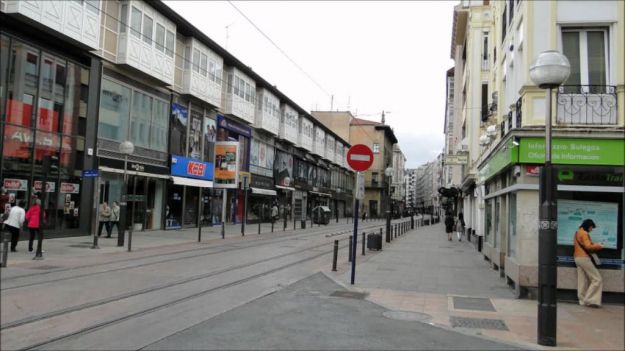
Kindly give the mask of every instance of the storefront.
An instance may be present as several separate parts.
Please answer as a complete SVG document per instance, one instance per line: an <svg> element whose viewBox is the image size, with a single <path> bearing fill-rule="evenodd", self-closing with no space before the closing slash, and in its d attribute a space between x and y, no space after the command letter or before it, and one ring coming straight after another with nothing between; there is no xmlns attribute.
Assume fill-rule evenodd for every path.
<svg viewBox="0 0 625 351"><path fill-rule="evenodd" d="M282 150L276 149L274 173L275 187L277 191L277 204L279 208L279 214L282 219L286 210L287 217L293 208L293 193L295 189L293 186L294 182L293 173L293 165L294 159L292 153L286 152Z"/></svg>
<svg viewBox="0 0 625 351"><path fill-rule="evenodd" d="M251 181L248 196L247 216L246 216L249 223L256 223L259 221L267 222L271 220L271 207L276 200L277 193L274 186L273 178L253 174L251 177Z"/></svg>
<svg viewBox="0 0 625 351"><path fill-rule="evenodd" d="M41 199L47 218L44 228L48 237L83 235L90 232L91 217L90 198L92 194L91 181L82 178L83 169L92 165L93 159L90 155L94 146L93 139L88 139L88 130L95 129L96 111L89 101L97 101L98 70L101 62L87 52L68 45L43 33L36 39L19 32L26 29L23 24L15 26L11 19L3 17L3 26L0 39L0 145L1 150L0 175L2 190L2 211L7 211L21 200L30 208L36 198ZM42 162L47 155L54 158L49 172L44 173Z"/></svg>
<svg viewBox="0 0 625 351"><path fill-rule="evenodd" d="M250 163L250 152L252 133L251 128L242 124L233 121L221 115L217 115L217 141L233 141L239 143L238 160L238 169L239 175L248 175ZM226 204L226 223L239 223L243 220L244 204L244 191L240 185L235 188L229 189L224 189L223 193L227 195Z"/></svg>
<svg viewBox="0 0 625 351"><path fill-rule="evenodd" d="M197 226L197 213L202 213L200 219L203 225L212 225L212 199L213 195L211 191L213 186L213 163L197 160L176 155L171 155L171 182L168 187L167 202L165 213L165 229L179 229L186 225L193 225ZM199 196L201 190L202 194L201 200ZM191 221L195 219L195 224Z"/></svg>
<svg viewBox="0 0 625 351"><path fill-rule="evenodd" d="M600 268L604 281L604 291L623 293L623 270L625 255L623 248L624 235L623 222L624 149L625 143L623 139L556 138L552 139L553 146L552 157L556 175L558 223L558 289L576 289L576 273L572 257L574 233L585 218L593 219L598 226L592 233L594 242L605 241L606 247L598 253L605 263ZM535 223L539 213L539 178L540 168L544 162L544 138L524 137L509 141L480 168L478 183L475 193L483 202L484 255L516 286L520 295L529 288L536 287L538 232Z"/></svg>

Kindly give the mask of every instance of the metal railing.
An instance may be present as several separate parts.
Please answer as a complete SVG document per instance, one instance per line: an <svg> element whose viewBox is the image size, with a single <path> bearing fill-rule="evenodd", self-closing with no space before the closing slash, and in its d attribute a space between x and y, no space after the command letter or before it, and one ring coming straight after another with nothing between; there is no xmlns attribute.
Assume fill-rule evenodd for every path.
<svg viewBox="0 0 625 351"><path fill-rule="evenodd" d="M557 105L556 118L556 123L560 125L613 125L617 124L617 95L615 86L601 85L563 85L558 88L556 100Z"/></svg>

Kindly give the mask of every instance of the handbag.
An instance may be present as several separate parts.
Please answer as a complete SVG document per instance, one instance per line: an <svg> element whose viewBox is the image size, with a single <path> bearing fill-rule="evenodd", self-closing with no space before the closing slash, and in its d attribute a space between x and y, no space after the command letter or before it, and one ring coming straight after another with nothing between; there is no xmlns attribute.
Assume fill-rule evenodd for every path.
<svg viewBox="0 0 625 351"><path fill-rule="evenodd" d="M601 265L602 264L600 259L597 254L593 252L589 252L582 244L579 240L576 232L575 237L578 244L589 257L594 266L597 267Z"/></svg>

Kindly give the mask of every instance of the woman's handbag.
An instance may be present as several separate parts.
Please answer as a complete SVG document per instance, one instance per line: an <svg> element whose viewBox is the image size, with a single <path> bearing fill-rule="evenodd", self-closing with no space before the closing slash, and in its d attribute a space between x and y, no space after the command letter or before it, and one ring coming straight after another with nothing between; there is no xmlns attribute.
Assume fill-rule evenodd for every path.
<svg viewBox="0 0 625 351"><path fill-rule="evenodd" d="M600 259L596 253L592 252L592 253L587 250L586 249L579 240L576 232L575 237L578 244L584 251L589 257L594 266L597 267L601 265L602 264Z"/></svg>

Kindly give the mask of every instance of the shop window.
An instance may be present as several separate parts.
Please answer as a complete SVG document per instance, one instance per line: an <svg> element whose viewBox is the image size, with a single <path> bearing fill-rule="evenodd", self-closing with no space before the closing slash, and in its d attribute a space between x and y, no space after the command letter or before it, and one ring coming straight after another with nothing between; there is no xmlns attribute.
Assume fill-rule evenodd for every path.
<svg viewBox="0 0 625 351"><path fill-rule="evenodd" d="M485 241L491 244L493 244L492 237L492 204L492 199L489 199L485 201L485 231L484 233L485 237Z"/></svg>

